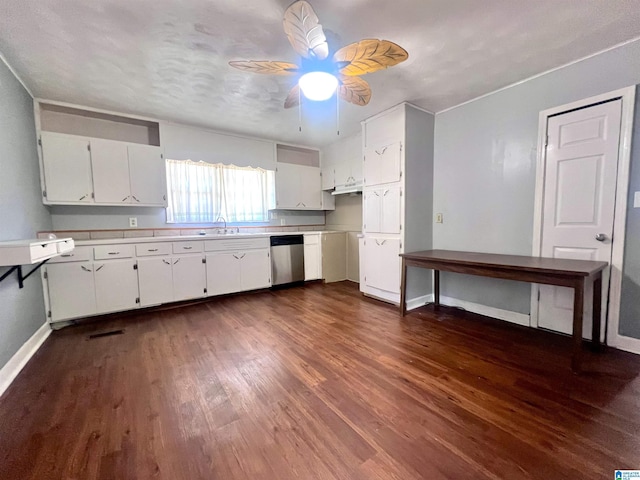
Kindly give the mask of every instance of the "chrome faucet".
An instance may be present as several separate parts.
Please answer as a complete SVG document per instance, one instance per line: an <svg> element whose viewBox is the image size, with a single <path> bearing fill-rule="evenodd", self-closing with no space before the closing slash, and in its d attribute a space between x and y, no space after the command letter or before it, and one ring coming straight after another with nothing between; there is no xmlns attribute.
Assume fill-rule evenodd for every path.
<svg viewBox="0 0 640 480"><path fill-rule="evenodd" d="M223 223L224 221L224 228L226 231L227 225L226 219L222 216L220 216L222 215L218 216L215 222L215 223L219 223L220 219Z"/></svg>

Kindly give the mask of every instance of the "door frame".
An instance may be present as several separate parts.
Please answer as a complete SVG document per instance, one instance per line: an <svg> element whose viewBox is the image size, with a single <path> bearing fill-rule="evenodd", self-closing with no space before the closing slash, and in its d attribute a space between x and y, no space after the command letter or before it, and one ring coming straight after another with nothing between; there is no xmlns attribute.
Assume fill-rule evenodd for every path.
<svg viewBox="0 0 640 480"><path fill-rule="evenodd" d="M534 213L533 243L532 256L541 256L542 242L543 208L546 164L546 142L548 122L549 117L608 101L622 99L622 105L620 137L618 155L618 166L614 218L612 253L609 285L609 298L605 328L607 345L640 354L640 340L618 334L625 239L625 234L632 140L636 89L635 85L541 111L539 115ZM538 329L539 315L538 302L539 288L538 284L532 284L531 295L531 326Z"/></svg>

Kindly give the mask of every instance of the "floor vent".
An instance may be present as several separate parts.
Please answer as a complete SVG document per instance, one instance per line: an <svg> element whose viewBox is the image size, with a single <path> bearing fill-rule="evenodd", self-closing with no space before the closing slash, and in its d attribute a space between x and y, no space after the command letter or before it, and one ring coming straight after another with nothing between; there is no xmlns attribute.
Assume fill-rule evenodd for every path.
<svg viewBox="0 0 640 480"><path fill-rule="evenodd" d="M120 330L116 330L110 331L94 334L88 336L88 340L104 337L118 335L124 334L126 332L122 329L118 329Z"/></svg>

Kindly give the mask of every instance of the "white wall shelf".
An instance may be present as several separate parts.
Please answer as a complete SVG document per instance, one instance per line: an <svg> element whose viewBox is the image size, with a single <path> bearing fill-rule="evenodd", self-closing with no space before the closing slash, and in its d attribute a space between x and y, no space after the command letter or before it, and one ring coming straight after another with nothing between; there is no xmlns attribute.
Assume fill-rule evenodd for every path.
<svg viewBox="0 0 640 480"><path fill-rule="evenodd" d="M14 271L17 272L17 276L19 288L23 288L25 280L39 269L43 265L51 259L64 254L73 250L75 246L73 238L65 238L63 239L52 239L42 240L34 239L0 242L0 267L9 267L11 268L0 277L0 282L11 275ZM22 270L22 265L30 265L37 264L37 266L31 270L25 275Z"/></svg>

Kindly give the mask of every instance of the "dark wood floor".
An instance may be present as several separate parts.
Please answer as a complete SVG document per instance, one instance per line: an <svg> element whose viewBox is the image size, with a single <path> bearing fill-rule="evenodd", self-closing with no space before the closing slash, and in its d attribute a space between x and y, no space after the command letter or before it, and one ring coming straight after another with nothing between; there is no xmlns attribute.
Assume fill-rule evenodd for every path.
<svg viewBox="0 0 640 480"><path fill-rule="evenodd" d="M340 283L236 296L164 311L139 313L54 332L0 401L0 479L109 479L225 480L240 479L527 479L612 478L616 468L640 468L640 357L615 351L586 357L587 373L576 377L569 370L571 339L450 309L435 313L427 306L401 320L395 308L362 297L353 284ZM125 334L87 340L90 334L125 328Z"/></svg>

